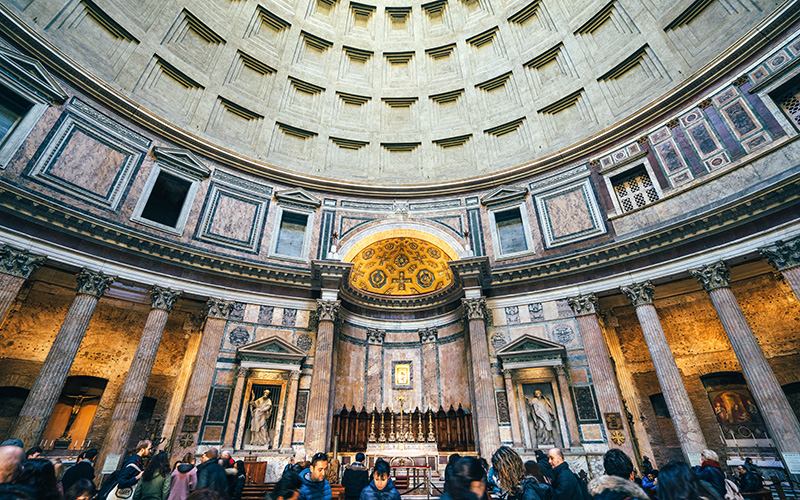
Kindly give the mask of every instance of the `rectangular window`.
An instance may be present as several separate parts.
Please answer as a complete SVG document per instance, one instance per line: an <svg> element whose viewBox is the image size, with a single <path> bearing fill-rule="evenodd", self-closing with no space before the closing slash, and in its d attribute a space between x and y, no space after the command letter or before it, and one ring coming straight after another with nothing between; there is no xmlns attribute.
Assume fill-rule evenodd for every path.
<svg viewBox="0 0 800 500"><path fill-rule="evenodd" d="M528 249L524 226L519 208L515 208L510 210L495 212L494 217L500 244L500 253L504 255L527 251Z"/></svg>
<svg viewBox="0 0 800 500"><path fill-rule="evenodd" d="M141 214L142 218L173 228L177 226L190 190L192 186L192 182L170 174L164 171L160 171Z"/></svg>
<svg viewBox="0 0 800 500"><path fill-rule="evenodd" d="M292 257L302 258L308 220L308 215L284 211L281 218L275 250L276 254Z"/></svg>
<svg viewBox="0 0 800 500"><path fill-rule="evenodd" d="M22 120L28 112L33 107L32 103L24 99L4 86L0 85L0 145L11 135L15 128Z"/></svg>
<svg viewBox="0 0 800 500"><path fill-rule="evenodd" d="M800 83L798 83L799 77L795 77L791 81L776 92L773 98L787 117L788 117L796 128L800 128Z"/></svg>
<svg viewBox="0 0 800 500"><path fill-rule="evenodd" d="M659 200L658 194L643 164L642 166L628 171L611 179L611 182L623 212L628 212Z"/></svg>

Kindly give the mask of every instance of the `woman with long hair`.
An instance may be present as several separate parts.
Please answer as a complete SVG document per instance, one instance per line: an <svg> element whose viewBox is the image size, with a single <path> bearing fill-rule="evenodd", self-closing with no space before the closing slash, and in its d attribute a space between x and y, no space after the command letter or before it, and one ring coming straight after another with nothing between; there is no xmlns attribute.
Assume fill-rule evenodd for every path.
<svg viewBox="0 0 800 500"><path fill-rule="evenodd" d="M171 473L171 480L170 491L168 500L185 500L195 488L197 481L197 470L194 465L195 461L195 456L191 453L185 453L183 459Z"/></svg>
<svg viewBox="0 0 800 500"><path fill-rule="evenodd" d="M56 475L54 465L49 460L42 458L34 458L26 461L22 471L16 480L15 484L28 487L35 491L38 500L61 500L62 497L57 485Z"/></svg>
<svg viewBox="0 0 800 500"><path fill-rule="evenodd" d="M508 493L508 498L518 500L550 500L551 494L549 486L541 483L533 476L526 474L526 469L518 453L507 446L502 446L492 455L492 464L500 487Z"/></svg>
<svg viewBox="0 0 800 500"><path fill-rule="evenodd" d="M133 500L168 500L171 486L171 480L169 458L168 454L164 452L158 452L150 461L145 469L139 482L134 492Z"/></svg>
<svg viewBox="0 0 800 500"><path fill-rule="evenodd" d="M489 499L486 489L486 482L487 476L485 470L478 459L474 457L462 457L453 465L449 483L445 493L441 496L441 500L487 500Z"/></svg>
<svg viewBox="0 0 800 500"><path fill-rule="evenodd" d="M245 485L246 479L246 473L243 460L237 460L234 464L236 471L236 476L231 493L231 500L241 500L242 496L243 489Z"/></svg>
<svg viewBox="0 0 800 500"><path fill-rule="evenodd" d="M85 478L83 479L79 479L68 488L64 495L64 500L93 500L97 492L96 488L93 482Z"/></svg>
<svg viewBox="0 0 800 500"><path fill-rule="evenodd" d="M671 461L660 469L658 477L658 496L659 500L722 500L712 486L699 480L687 463L680 461Z"/></svg>

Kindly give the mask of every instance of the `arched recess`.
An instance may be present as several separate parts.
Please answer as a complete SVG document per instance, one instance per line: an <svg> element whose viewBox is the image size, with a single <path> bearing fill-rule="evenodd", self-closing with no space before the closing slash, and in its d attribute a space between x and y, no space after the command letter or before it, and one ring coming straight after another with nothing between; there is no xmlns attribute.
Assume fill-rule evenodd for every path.
<svg viewBox="0 0 800 500"><path fill-rule="evenodd" d="M65 383L42 438L45 449L78 449L88 447L91 443L85 442L88 431L94 417L98 404L108 382L106 379L90 376L69 376Z"/></svg>
<svg viewBox="0 0 800 500"><path fill-rule="evenodd" d="M800 381L784 385L782 388L789 402L791 407L799 421L800 419Z"/></svg>
<svg viewBox="0 0 800 500"><path fill-rule="evenodd" d="M450 260L458 260L469 256L468 252L460 238L455 238L452 233L441 229L431 223L422 221L382 221L374 223L369 223L349 234L340 241L339 254L344 262L350 262L356 254L371 244L386 239L404 237L418 238L429 242L435 245L445 252Z"/></svg>

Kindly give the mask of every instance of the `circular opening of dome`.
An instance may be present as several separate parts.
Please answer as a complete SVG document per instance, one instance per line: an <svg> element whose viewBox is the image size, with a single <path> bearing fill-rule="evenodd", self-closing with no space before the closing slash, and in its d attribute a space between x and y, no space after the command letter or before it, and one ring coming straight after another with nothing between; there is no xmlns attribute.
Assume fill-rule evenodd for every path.
<svg viewBox="0 0 800 500"><path fill-rule="evenodd" d="M350 283L354 288L374 294L394 296L406 296L419 295L437 291L449 287L453 281L453 275L448 265L448 254L436 245L421 239L409 237L396 237L381 240L371 243L352 257L353 269L350 275Z"/></svg>

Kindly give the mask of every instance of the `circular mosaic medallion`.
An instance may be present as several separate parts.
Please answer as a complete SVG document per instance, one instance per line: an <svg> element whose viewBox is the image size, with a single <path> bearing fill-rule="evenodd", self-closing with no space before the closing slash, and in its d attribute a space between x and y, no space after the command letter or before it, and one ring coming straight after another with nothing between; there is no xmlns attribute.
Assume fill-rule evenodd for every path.
<svg viewBox="0 0 800 500"><path fill-rule="evenodd" d="M230 344L236 347L240 347L246 345L249 341L250 337L250 333L246 329L242 327L236 327L229 332L228 341L229 339Z"/></svg>

